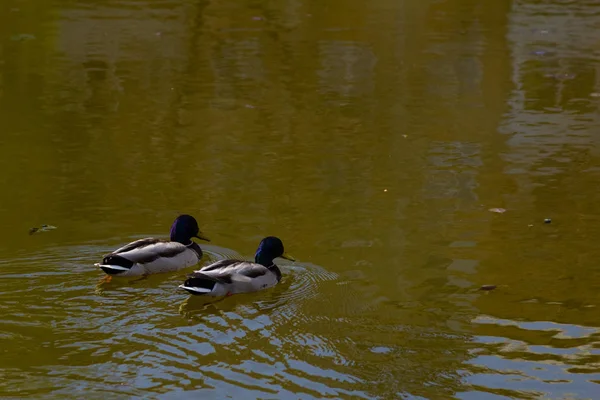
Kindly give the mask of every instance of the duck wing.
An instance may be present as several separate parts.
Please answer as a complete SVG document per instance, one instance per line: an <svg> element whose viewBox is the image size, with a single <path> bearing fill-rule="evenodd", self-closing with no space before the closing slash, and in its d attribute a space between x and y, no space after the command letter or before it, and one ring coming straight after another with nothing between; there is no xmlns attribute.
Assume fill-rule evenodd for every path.
<svg viewBox="0 0 600 400"><path fill-rule="evenodd" d="M151 238L144 238L136 241L124 246L112 253L106 256L105 259L116 256L124 258L134 263L146 264L161 258L173 258L189 249L184 245L180 243L167 241Z"/></svg>
<svg viewBox="0 0 600 400"><path fill-rule="evenodd" d="M149 238L145 238L134 241L112 252L111 255L113 255L122 253L130 251L134 249L149 246L161 241L162 240L150 237Z"/></svg>
<svg viewBox="0 0 600 400"><path fill-rule="evenodd" d="M229 279L234 278L238 275L238 279L248 281L254 278L265 275L269 272L269 269L263 265L251 262L238 260L230 260L221 260L214 263L203 268L197 272L217 278L224 279L222 278ZM244 276L247 279L243 279Z"/></svg>

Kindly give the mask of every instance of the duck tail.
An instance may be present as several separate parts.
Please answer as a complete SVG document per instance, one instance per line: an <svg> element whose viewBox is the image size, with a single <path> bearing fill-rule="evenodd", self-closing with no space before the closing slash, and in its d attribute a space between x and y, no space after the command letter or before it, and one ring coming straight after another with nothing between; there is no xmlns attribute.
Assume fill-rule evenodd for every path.
<svg viewBox="0 0 600 400"><path fill-rule="evenodd" d="M122 257L116 255L112 255L104 258L102 263L94 264L102 269L106 274L111 275L118 275L130 270L134 264L133 262Z"/></svg>
<svg viewBox="0 0 600 400"><path fill-rule="evenodd" d="M185 290L189 293L195 295L203 295L211 293L215 288L216 284L221 282L221 280L215 277L210 276L199 272L194 272L196 273L191 274L182 285L179 285L179 287Z"/></svg>

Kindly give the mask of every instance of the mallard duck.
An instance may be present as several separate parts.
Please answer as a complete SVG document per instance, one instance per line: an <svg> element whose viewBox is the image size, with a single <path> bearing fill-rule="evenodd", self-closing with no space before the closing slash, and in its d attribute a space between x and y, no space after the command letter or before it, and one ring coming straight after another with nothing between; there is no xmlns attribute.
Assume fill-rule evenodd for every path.
<svg viewBox="0 0 600 400"><path fill-rule="evenodd" d="M280 270L273 260L278 257L294 261L292 257L285 254L282 241L276 237L266 237L260 243L255 255L255 262L236 260L220 260L189 275L188 279L179 287L194 295L222 296L256 291L275 286L281 279L282 275Z"/></svg>
<svg viewBox="0 0 600 400"><path fill-rule="evenodd" d="M203 254L200 246L190 239L194 237L208 241L210 240L200 233L196 219L189 215L180 215L174 222L170 231L170 241L153 238L146 238L137 240L122 247L104 257L102 263L95 264L109 275L121 277L137 276L175 271L197 264L200 260Z"/></svg>

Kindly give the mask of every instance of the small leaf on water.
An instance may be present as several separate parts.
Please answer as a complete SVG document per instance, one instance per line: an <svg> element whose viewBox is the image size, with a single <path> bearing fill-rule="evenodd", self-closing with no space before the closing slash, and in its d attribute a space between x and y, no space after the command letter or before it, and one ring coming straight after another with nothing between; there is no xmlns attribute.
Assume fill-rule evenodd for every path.
<svg viewBox="0 0 600 400"><path fill-rule="evenodd" d="M506 212L506 209L500 208L490 208L489 211L492 212L498 213L502 213Z"/></svg>
<svg viewBox="0 0 600 400"><path fill-rule="evenodd" d="M30 34L16 34L11 36L11 40L14 41L23 41L36 39L36 37L34 35Z"/></svg>
<svg viewBox="0 0 600 400"><path fill-rule="evenodd" d="M56 229L58 227L51 225L44 224L39 227L34 227L29 229L29 234L31 235L35 233L48 231Z"/></svg>
<svg viewBox="0 0 600 400"><path fill-rule="evenodd" d="M489 291L493 290L498 287L495 285L482 285L480 288L480 290Z"/></svg>

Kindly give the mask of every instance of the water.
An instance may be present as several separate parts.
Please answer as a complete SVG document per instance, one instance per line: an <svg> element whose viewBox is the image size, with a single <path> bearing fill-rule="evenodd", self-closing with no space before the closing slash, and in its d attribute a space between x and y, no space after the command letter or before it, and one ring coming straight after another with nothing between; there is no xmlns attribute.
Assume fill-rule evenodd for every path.
<svg viewBox="0 0 600 400"><path fill-rule="evenodd" d="M0 168L3 189L0 193L0 353L0 396L7 398L112 398L411 399L596 398L600 381L599 301L597 188L600 81L596 33L600 9L594 1L372 1L288 2L97 1L91 2L6 0L0 3ZM261 237L279 235L298 262L281 264L285 279L273 290L221 300L192 298L177 288L188 271L140 279L107 281L93 266L105 253L141 236L166 235L173 218L182 211L194 215L212 241L202 262L233 257L251 258ZM52 223L59 229L28 236L29 228ZM498 286L491 292L477 290L484 283ZM487 211L499 207L508 210L501 214Z"/></svg>

